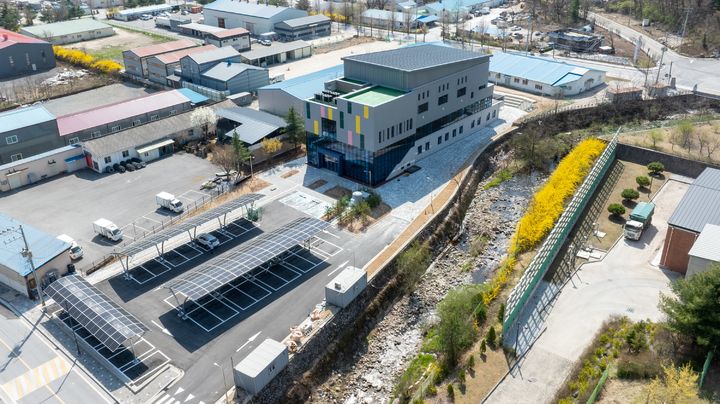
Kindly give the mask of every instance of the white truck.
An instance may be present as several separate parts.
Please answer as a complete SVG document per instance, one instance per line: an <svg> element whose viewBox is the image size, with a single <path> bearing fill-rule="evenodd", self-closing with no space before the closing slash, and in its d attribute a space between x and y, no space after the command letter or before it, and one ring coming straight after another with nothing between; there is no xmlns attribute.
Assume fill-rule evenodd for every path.
<svg viewBox="0 0 720 404"><path fill-rule="evenodd" d="M71 245L70 250L70 258L74 261L83 257L84 252L80 246L76 242L76 241L69 236L65 234L61 234L56 238L67 243Z"/></svg>
<svg viewBox="0 0 720 404"><path fill-rule="evenodd" d="M117 227L114 223L109 220L102 218L100 218L93 223L94 232L109 239L113 241L117 241L122 240L123 236L122 230Z"/></svg>
<svg viewBox="0 0 720 404"><path fill-rule="evenodd" d="M174 212L179 213L183 211L184 207L183 203L179 200L173 195L166 192L162 192L156 195L156 202L160 207L165 208Z"/></svg>

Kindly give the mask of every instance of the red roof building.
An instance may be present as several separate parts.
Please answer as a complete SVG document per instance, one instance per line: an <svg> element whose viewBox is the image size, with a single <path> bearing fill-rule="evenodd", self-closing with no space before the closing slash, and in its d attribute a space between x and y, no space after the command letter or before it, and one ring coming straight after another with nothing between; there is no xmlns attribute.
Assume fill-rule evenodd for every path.
<svg viewBox="0 0 720 404"><path fill-rule="evenodd" d="M52 46L47 42L20 34L15 32L0 28L0 79L47 70L54 68L56 64Z"/></svg>

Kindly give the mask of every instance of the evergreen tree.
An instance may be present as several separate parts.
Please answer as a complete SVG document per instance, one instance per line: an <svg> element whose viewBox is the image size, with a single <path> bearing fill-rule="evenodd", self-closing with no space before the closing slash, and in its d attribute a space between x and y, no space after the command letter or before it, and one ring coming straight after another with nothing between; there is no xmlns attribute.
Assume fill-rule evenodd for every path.
<svg viewBox="0 0 720 404"><path fill-rule="evenodd" d="M309 0L297 0L294 7L301 10L310 11L310 7L311 8Z"/></svg>
<svg viewBox="0 0 720 404"><path fill-rule="evenodd" d="M287 124L285 128L285 133L289 140L293 145L296 150L298 145L305 142L306 137L305 126L303 120L294 108L295 107L290 107L289 111L285 118Z"/></svg>

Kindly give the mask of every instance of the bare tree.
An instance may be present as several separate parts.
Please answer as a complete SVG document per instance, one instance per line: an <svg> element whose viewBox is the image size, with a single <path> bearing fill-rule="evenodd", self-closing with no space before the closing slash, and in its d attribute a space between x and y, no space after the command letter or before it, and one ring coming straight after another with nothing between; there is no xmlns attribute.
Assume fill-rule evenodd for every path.
<svg viewBox="0 0 720 404"><path fill-rule="evenodd" d="M397 21L396 17L395 4L394 0L391 0L390 10L389 15L389 27L390 35L394 35L394 29Z"/></svg>
<svg viewBox="0 0 720 404"><path fill-rule="evenodd" d="M487 33L488 29L488 24L486 20L482 19L474 29L474 32L478 34L479 36L480 44L481 46L481 50L484 50L484 45L485 37Z"/></svg>
<svg viewBox="0 0 720 404"><path fill-rule="evenodd" d="M404 9L403 12L403 22L405 27L406 35L409 35L413 16L411 13L412 10L408 9Z"/></svg>
<svg viewBox="0 0 720 404"><path fill-rule="evenodd" d="M212 162L217 165L224 170L225 173L229 173L233 170L238 166L238 158L231 145L215 145L212 152Z"/></svg>

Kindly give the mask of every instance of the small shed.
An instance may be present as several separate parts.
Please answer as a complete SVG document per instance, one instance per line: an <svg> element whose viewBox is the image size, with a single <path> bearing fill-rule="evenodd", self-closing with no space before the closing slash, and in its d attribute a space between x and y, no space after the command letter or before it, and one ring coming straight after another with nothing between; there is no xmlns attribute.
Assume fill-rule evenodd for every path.
<svg viewBox="0 0 720 404"><path fill-rule="evenodd" d="M720 226L712 224L706 224L688 253L689 259L686 275L687 278L698 273L707 271L711 265L720 263Z"/></svg>
<svg viewBox="0 0 720 404"><path fill-rule="evenodd" d="M289 356L287 347L281 343L271 339L266 339L239 363L234 367L234 381L236 386L242 388L252 394L257 394L280 372L289 364Z"/></svg>
<svg viewBox="0 0 720 404"><path fill-rule="evenodd" d="M325 286L325 296L327 303L343 308L347 307L365 288L367 284L367 273L363 269L355 267L348 266L341 272L329 283Z"/></svg>

